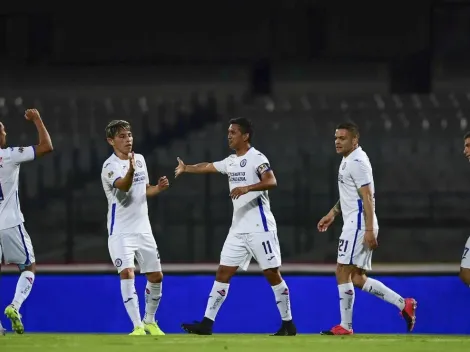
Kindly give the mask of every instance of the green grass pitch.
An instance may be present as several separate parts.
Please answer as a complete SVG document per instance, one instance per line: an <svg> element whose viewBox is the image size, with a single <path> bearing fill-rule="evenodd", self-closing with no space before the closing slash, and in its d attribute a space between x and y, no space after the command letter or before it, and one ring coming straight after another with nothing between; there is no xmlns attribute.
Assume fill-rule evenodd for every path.
<svg viewBox="0 0 470 352"><path fill-rule="evenodd" d="M217 352L221 351L248 352L268 352L280 351L299 352L303 351L314 352L318 351L333 352L361 352L368 351L391 352L459 352L468 350L470 337L466 336L418 335L358 335L342 337L338 336L300 335L293 337L274 337L263 335L244 335L244 334L200 336L181 334L169 335L161 337L143 336L75 334L34 334L16 335L12 333L0 337L0 352L7 352L95 352L150 352L154 351L175 352Z"/></svg>

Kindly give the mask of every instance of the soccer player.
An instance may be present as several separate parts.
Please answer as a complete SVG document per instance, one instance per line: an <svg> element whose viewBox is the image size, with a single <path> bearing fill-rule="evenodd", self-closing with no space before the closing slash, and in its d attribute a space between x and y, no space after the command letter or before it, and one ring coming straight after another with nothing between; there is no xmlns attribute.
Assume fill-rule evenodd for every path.
<svg viewBox="0 0 470 352"><path fill-rule="evenodd" d="M34 252L31 239L24 226L24 218L20 208L19 199L19 173L21 164L43 156L53 151L51 139L38 111L34 109L29 109L24 112L26 120L33 122L38 132L39 144L26 147L6 147L6 130L4 125L0 123L0 179L0 264L2 252L6 264L12 263L17 265L21 273L16 288L15 294L11 304L6 307L4 313L10 320L14 331L19 334L24 334L24 328L19 311L22 305L29 295L34 282L36 269Z"/></svg>
<svg viewBox="0 0 470 352"><path fill-rule="evenodd" d="M468 253L470 248L470 236L465 245L464 251L462 256L459 277L466 285L470 286L470 254ZM464 154L470 162L470 132L467 132L464 137Z"/></svg>
<svg viewBox="0 0 470 352"><path fill-rule="evenodd" d="M152 231L148 214L147 197L154 197L169 187L169 180L165 177L161 177L156 186L150 185L145 158L140 154L136 154L132 151L133 145L133 138L130 125L127 121L119 120L113 120L107 126L105 130L108 143L113 147L114 153L104 162L101 175L102 183L109 205L107 220L108 232L108 246L111 258L120 276L121 282L121 293L125 307L135 329L129 335L164 335L155 320L155 315L162 296L162 282L163 276L158 249ZM138 261L141 272L145 274L148 280L145 291L145 315L142 322L139 309L138 296L135 288L134 259Z"/></svg>
<svg viewBox="0 0 470 352"><path fill-rule="evenodd" d="M182 160L178 158L178 165L175 170L175 178L184 173L220 173L228 175L230 194L234 206L232 224L221 252L220 263L212 289L210 293L203 321L190 324L182 323L182 327L186 332L202 335L211 335L214 321L221 306L228 294L230 285L230 280L240 266L243 271L247 269L252 257L255 258L272 288L282 320L282 326L274 336L291 336L296 335L296 329L292 319L289 290L280 273L281 255L275 219L270 209L268 190L277 186L277 182L268 160L263 154L251 146L251 140L253 136L253 129L250 121L244 118L231 119L228 131L228 146L236 152L220 162L209 163L205 162L194 165L185 165Z"/></svg>
<svg viewBox="0 0 470 352"><path fill-rule="evenodd" d="M358 127L352 123L342 123L336 127L335 138L336 152L344 157L339 168L338 183L340 199L327 215L318 222L318 230L324 233L333 222L336 216L342 213L343 219L343 229L339 240L336 275L340 301L341 323L330 330L321 332L326 335L353 335L352 323L353 309L355 296L354 287L361 289L396 306L405 320L409 333L413 330L415 322L416 300L412 298L405 299L382 283L366 276L366 271L371 269L371 260L373 251L378 245L377 239L379 227L375 211L375 190L371 163L367 155L359 145L359 136Z"/></svg>

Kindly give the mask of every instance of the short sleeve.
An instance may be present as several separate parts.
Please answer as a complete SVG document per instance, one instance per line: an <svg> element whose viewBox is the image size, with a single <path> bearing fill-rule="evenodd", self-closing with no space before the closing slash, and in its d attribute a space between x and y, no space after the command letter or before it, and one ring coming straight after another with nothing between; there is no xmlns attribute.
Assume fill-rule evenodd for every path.
<svg viewBox="0 0 470 352"><path fill-rule="evenodd" d="M107 184L112 187L114 187L115 182L119 179L121 178L121 170L122 166L114 162L108 162L104 164L102 171L102 178L105 182Z"/></svg>
<svg viewBox="0 0 470 352"><path fill-rule="evenodd" d="M256 173L260 179L262 175L266 172L271 170L271 167L269 161L265 155L261 153L257 153L254 159L254 164Z"/></svg>
<svg viewBox="0 0 470 352"><path fill-rule="evenodd" d="M360 160L356 159L357 160L353 160L350 166L350 173L352 178L356 185L357 189L369 185L372 181L372 175L370 169L367 164Z"/></svg>
<svg viewBox="0 0 470 352"><path fill-rule="evenodd" d="M230 157L229 157L227 158L226 158L221 161L213 162L213 165L218 172L223 174L227 174L227 167L228 161Z"/></svg>
<svg viewBox="0 0 470 352"><path fill-rule="evenodd" d="M34 146L29 146L25 147L14 147L10 148L11 150L11 159L13 163L20 164L26 162L28 162L34 160L36 155Z"/></svg>

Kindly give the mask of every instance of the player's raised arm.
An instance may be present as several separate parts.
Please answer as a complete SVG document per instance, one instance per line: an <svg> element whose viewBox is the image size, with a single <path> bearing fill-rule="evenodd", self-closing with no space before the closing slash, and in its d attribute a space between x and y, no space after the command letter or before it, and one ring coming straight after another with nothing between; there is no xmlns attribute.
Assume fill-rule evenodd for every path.
<svg viewBox="0 0 470 352"><path fill-rule="evenodd" d="M211 163L205 162L192 165L186 165L178 156L177 160L179 165L175 168L175 178L179 176L180 174L185 173L194 173L199 174L212 173L216 173L221 172L223 171L217 169L214 165L214 163Z"/></svg>
<svg viewBox="0 0 470 352"><path fill-rule="evenodd" d="M35 148L35 157L41 157L53 151L53 147L52 143L51 138L43 122L37 109L29 109L25 111L25 118L29 121L33 122L36 127L38 132L39 144Z"/></svg>
<svg viewBox="0 0 470 352"><path fill-rule="evenodd" d="M135 171L134 151L129 156L129 167L127 172L125 176L117 178L113 183L113 187L118 189L124 192L128 192L131 188Z"/></svg>

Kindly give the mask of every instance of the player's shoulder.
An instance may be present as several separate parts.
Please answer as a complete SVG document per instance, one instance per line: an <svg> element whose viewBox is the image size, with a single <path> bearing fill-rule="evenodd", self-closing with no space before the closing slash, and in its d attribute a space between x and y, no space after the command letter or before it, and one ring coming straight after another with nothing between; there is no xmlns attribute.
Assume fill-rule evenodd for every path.
<svg viewBox="0 0 470 352"><path fill-rule="evenodd" d="M250 157L254 159L267 159L267 156L266 158L265 154L258 150L253 147L252 146L251 154L250 152Z"/></svg>
<svg viewBox="0 0 470 352"><path fill-rule="evenodd" d="M118 164L118 163L115 159L114 154L113 154L104 161L103 164L102 168L105 169L109 168L114 164Z"/></svg>

